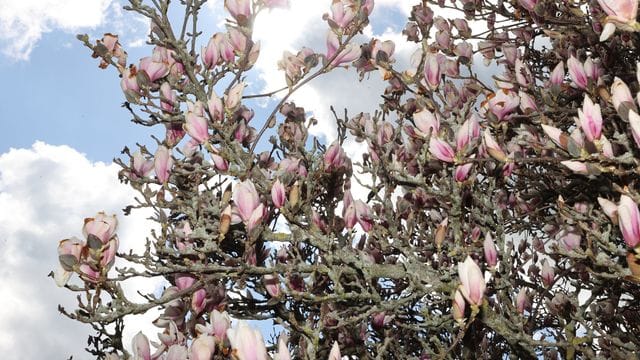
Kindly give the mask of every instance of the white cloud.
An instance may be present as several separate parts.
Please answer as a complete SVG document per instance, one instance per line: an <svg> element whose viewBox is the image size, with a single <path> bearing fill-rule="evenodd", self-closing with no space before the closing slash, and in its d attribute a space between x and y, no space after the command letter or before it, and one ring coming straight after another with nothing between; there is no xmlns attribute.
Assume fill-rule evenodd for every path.
<svg viewBox="0 0 640 360"><path fill-rule="evenodd" d="M18 60L26 60L43 33L49 32L55 29L60 29L66 31L73 31L85 28L93 28L103 23L108 8L113 0L0 0L0 39L4 45L3 53L9 57Z"/></svg>
<svg viewBox="0 0 640 360"><path fill-rule="evenodd" d="M121 249L140 249L149 231L150 226L146 219L149 214L135 213L127 217L122 216L121 208L132 202L134 192L117 181L117 165L108 165L101 162L92 163L82 154L67 146L54 146L36 142L31 149L13 149L0 155L0 276L2 280L0 287L0 297L3 305L0 309L0 353L13 354L13 358L28 359L54 358L65 359L72 355L74 359L87 359L91 357L84 350L87 336L93 331L90 327L68 319L57 312L57 305L62 304L68 310L75 309L75 294L57 287L47 274L58 267L56 250L58 241L75 235L80 237L83 218L93 215L98 211L117 214L120 222L118 232L121 242ZM129 326L125 335L125 345L133 333L141 329L151 338L155 338L155 331L150 324L153 313L143 319L128 319ZM137 291L153 292L155 284L143 281L136 281L126 285L127 294Z"/></svg>

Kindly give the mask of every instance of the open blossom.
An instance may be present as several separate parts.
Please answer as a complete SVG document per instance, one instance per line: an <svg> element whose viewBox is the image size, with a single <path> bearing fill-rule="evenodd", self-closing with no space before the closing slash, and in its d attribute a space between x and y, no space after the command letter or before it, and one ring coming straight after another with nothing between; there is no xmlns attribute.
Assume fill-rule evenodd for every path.
<svg viewBox="0 0 640 360"><path fill-rule="evenodd" d="M131 67L125 68L122 72L122 79L120 83L122 89L124 93L131 92L137 94L141 90L136 78L137 72L137 68L133 65L129 66Z"/></svg>
<svg viewBox="0 0 640 360"><path fill-rule="evenodd" d="M458 263L458 273L461 283L460 290L465 299L472 305L480 306L482 303L486 286L483 274L479 267L471 257L467 256L464 262Z"/></svg>
<svg viewBox="0 0 640 360"><path fill-rule="evenodd" d="M516 109L518 107L520 100L516 92L506 89L500 89L492 96L488 100L487 105L489 110L496 116L498 120L502 120L506 118L506 116Z"/></svg>
<svg viewBox="0 0 640 360"><path fill-rule="evenodd" d="M326 151L323 157L323 162L325 171L328 172L337 171L343 169L349 169L351 166L351 162L342 148L338 142L338 141L333 142Z"/></svg>
<svg viewBox="0 0 640 360"><path fill-rule="evenodd" d="M640 212L636 203L627 195L622 195L617 210L618 214L619 226L625 242L629 247L634 248L640 243Z"/></svg>
<svg viewBox="0 0 640 360"><path fill-rule="evenodd" d="M429 146L429 150L432 155L438 159L445 162L454 163L455 153L451 146L446 142L434 136L430 140Z"/></svg>
<svg viewBox="0 0 640 360"><path fill-rule="evenodd" d="M356 44L350 43L345 46L343 50L338 53L338 51L340 44L339 40L337 36L333 31L329 31L327 37L326 43L327 47L327 51L326 58L328 61L331 60L331 65L336 66L340 66L344 64L349 63L355 60L360 56L361 52L360 48Z"/></svg>
<svg viewBox="0 0 640 360"><path fill-rule="evenodd" d="M252 329L249 326L244 320L240 320L236 327L227 330L227 335L235 356L239 360L266 360L268 359L265 345L260 331Z"/></svg>
<svg viewBox="0 0 640 360"><path fill-rule="evenodd" d="M578 116L577 121L582 130L589 141L593 141L600 138L602 127L602 117L599 104L594 104L588 96L585 97L582 109L578 109Z"/></svg>
<svg viewBox="0 0 640 360"><path fill-rule="evenodd" d="M360 224L365 232L369 232L373 227L373 220L370 208L362 200L353 200L351 193L349 192L345 192L343 204L343 217L345 221L345 225L348 230L354 227L356 223Z"/></svg>
<svg viewBox="0 0 640 360"><path fill-rule="evenodd" d="M115 215L108 215L103 212L100 212L92 218L84 218L83 234L86 238L90 234L95 236L102 241L103 245L107 243L115 233L117 226L117 220Z"/></svg>
<svg viewBox="0 0 640 360"><path fill-rule="evenodd" d="M638 0L598 0L598 3L608 16L605 20L605 26L600 37L600 41L606 40L614 33L616 28L626 31L635 31L637 27L636 21L638 9Z"/></svg>
<svg viewBox="0 0 640 360"><path fill-rule="evenodd" d="M240 218L245 224L248 230L250 231L261 222L264 215L265 210L264 206L261 202L258 194L253 183L249 180L245 180L234 187L233 196L232 196L236 207L235 208Z"/></svg>
<svg viewBox="0 0 640 360"><path fill-rule="evenodd" d="M355 17L357 13L352 5L350 0L333 0L331 7L331 12L332 14L330 19L340 28L344 28L351 23L351 22Z"/></svg>
<svg viewBox="0 0 640 360"><path fill-rule="evenodd" d="M168 75L170 71L170 68L168 64L168 59L167 50L161 47L157 47L153 49L153 53L151 57L145 57L140 60L139 67L140 71L144 71L148 76L150 81L153 82Z"/></svg>
<svg viewBox="0 0 640 360"><path fill-rule="evenodd" d="M570 77L573 82L573 85L581 89L586 89L588 83L588 79L587 74L583 65L579 60L572 55L568 60L567 63Z"/></svg>
<svg viewBox="0 0 640 360"><path fill-rule="evenodd" d="M440 122L437 116L432 112L424 108L423 110L415 112L413 115L413 119L417 129L416 134L426 137L430 134L435 135L439 132L440 128Z"/></svg>

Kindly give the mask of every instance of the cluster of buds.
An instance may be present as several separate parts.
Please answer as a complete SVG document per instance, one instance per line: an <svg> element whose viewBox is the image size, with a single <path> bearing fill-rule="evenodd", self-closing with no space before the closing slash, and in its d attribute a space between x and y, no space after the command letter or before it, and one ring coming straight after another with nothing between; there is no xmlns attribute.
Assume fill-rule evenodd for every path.
<svg viewBox="0 0 640 360"><path fill-rule="evenodd" d="M94 218L86 218L82 231L85 238L85 242L75 238L60 241L58 248L60 267L54 275L55 280L58 286L63 286L66 284L73 273L79 274L80 278L85 281L91 283L96 283L105 277L108 271L114 263L119 244L119 240L115 233L117 226L117 221L115 215L107 215L100 211Z"/></svg>

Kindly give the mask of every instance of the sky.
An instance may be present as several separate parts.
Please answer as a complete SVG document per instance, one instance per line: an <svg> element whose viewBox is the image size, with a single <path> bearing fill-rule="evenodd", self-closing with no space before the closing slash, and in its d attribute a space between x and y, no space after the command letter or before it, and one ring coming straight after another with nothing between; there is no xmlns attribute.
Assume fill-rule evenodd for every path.
<svg viewBox="0 0 640 360"><path fill-rule="evenodd" d="M148 28L147 22L122 10L122 2L115 0L0 0L0 77L4 80L0 92L0 248L0 348L0 354L12 354L11 359L69 358L90 359L83 351L90 328L61 316L57 310L58 304L74 309L74 294L56 287L47 274L57 267L56 247L59 240L80 235L83 219L101 211L118 215L121 249L140 249L153 224L145 220L147 214L137 213L124 218L121 209L132 202L135 193L117 180L118 167L111 162L125 146L134 147L137 142L152 144L150 136L159 132L132 124L126 110L120 106L124 100L117 75L113 69L101 70L90 54L75 38L75 34L86 33L94 40L106 32L118 33L132 63L152 52L145 44ZM261 55L250 77L247 94L280 88L284 83L284 74L275 67L284 50L295 52L304 45L323 53L327 26L321 15L329 10L330 0L291 0L291 9L266 13L256 22L255 35L262 43ZM339 70L316 80L292 98L298 106L304 106L320 123L311 133L328 143L336 136L328 106L333 105L338 109L348 107L351 114L375 111L384 84L374 72L367 81L358 84L356 71ZM366 35L396 41L396 60L406 64L414 48L402 43L400 33L414 0L377 0L371 26L366 29ZM224 23L221 0L212 0L205 8L200 21L209 37ZM142 329L153 340L156 331L148 325L154 313L145 318L128 320L132 325L125 338ZM275 99L255 104L256 123L265 117L276 103ZM131 293L139 290L152 292L157 284L129 283L124 289ZM346 150L353 155L362 150L351 142Z"/></svg>

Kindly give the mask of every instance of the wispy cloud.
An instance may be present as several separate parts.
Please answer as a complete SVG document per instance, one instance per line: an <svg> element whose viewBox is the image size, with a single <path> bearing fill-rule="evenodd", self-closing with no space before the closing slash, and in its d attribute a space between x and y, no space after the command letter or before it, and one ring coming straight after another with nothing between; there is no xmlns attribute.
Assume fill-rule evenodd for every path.
<svg viewBox="0 0 640 360"><path fill-rule="evenodd" d="M3 279L0 288L0 296L3 305L0 309L0 354L10 354L17 359L65 359L72 355L74 359L87 359L91 357L83 350L91 328L66 318L57 312L57 305L61 304L69 310L75 309L75 295L64 289L57 288L53 280L45 275L58 267L56 249L59 240L73 236L81 236L82 219L101 211L117 214L120 221L118 233L121 241L121 249L142 249L150 227L146 214L136 213L124 218L120 209L133 201L133 190L117 181L117 165L90 161L82 154L68 146L54 146L36 142L31 149L14 149L0 155L0 275ZM151 337L158 331L150 325L154 313L143 319L128 319L127 337L142 329ZM126 284L126 291L132 295L136 290L153 293L156 283L145 281Z"/></svg>

